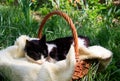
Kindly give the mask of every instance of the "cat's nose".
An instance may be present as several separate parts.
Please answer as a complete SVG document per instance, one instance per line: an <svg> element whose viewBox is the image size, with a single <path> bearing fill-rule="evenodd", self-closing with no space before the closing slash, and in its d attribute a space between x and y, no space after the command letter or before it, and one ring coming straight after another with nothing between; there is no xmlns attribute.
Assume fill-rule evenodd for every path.
<svg viewBox="0 0 120 81"><path fill-rule="evenodd" d="M51 61L51 57L49 56L47 56L46 59L46 61L50 62Z"/></svg>
<svg viewBox="0 0 120 81"><path fill-rule="evenodd" d="M50 62L51 63L56 63L56 60L52 58L49 56L47 58L46 56L46 61Z"/></svg>

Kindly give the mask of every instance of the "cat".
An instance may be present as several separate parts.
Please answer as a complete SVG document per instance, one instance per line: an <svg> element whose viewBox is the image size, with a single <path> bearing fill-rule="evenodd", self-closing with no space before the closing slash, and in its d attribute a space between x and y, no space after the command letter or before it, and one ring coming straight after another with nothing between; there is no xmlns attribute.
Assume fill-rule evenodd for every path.
<svg viewBox="0 0 120 81"><path fill-rule="evenodd" d="M51 41L47 41L46 43L46 38L44 35L41 39L37 39L36 37L36 39L26 40L25 51L26 52L25 55L30 61L35 62L39 64L40 64L46 60L50 62L54 62L54 63L58 61L63 60L65 59L68 51L71 45L75 45L73 43L73 38L71 37L59 38ZM90 41L88 37L80 36L78 36L79 52L79 58L80 60L91 59L97 59L102 67L102 69L104 69L108 66L112 59L112 52L109 50L103 47L98 45L90 46ZM45 58L47 59L44 59Z"/></svg>
<svg viewBox="0 0 120 81"><path fill-rule="evenodd" d="M46 37L45 35L40 39L26 40L25 51L26 53L26 57L32 60L38 61L42 59L43 58L48 58L46 59L50 62L53 62L62 60L66 59L66 56L70 48L70 47L73 43L73 37L68 37L58 38L54 40L50 41L46 41ZM78 41L79 45L80 45L88 47L90 43L89 38L84 36L78 36Z"/></svg>
<svg viewBox="0 0 120 81"><path fill-rule="evenodd" d="M66 54L66 59L59 61L58 61L55 63L51 63L47 61L43 61L45 62L40 65L35 63L33 63L31 62L26 59L25 55L25 51L24 51L26 43L26 40L32 40L27 36L23 35L16 39L16 40L14 44L15 45L12 45L4 49L0 50L0 72L7 76L8 78L9 76L10 81L70 81L73 73L74 71L74 67L76 62L75 59L75 54L73 45L71 46L70 47L70 51L69 49L67 56ZM33 40L33 37L32 39Z"/></svg>

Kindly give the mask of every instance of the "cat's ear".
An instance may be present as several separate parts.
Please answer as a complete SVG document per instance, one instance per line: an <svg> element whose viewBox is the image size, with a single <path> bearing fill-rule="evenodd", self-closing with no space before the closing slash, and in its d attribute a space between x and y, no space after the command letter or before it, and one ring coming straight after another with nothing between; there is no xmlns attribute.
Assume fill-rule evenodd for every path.
<svg viewBox="0 0 120 81"><path fill-rule="evenodd" d="M26 44L30 41L26 40Z"/></svg>
<svg viewBox="0 0 120 81"><path fill-rule="evenodd" d="M46 35L43 35L41 39L40 40L41 43L46 43Z"/></svg>
<svg viewBox="0 0 120 81"><path fill-rule="evenodd" d="M28 40L26 40L26 45L30 45L30 41Z"/></svg>

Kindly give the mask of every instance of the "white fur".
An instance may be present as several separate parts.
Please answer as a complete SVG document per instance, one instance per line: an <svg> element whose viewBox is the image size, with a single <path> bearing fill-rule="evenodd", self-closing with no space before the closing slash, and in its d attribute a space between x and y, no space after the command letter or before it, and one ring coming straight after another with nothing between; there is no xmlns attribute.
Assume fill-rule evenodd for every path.
<svg viewBox="0 0 120 81"><path fill-rule="evenodd" d="M75 60L75 55L74 48L72 45L71 47L66 59L55 63L52 63L46 62L40 65L33 63L29 62L25 57L22 57L26 54L25 53L23 50L25 45L26 39L29 39L29 37L25 36L20 36L16 41L14 45L0 51L0 72L2 72L12 80L10 81L70 81L73 73L74 72Z"/></svg>
<svg viewBox="0 0 120 81"><path fill-rule="evenodd" d="M85 40L81 38L78 38L78 46L81 46L79 47L84 46L85 48ZM74 42L71 44L74 45Z"/></svg>
<svg viewBox="0 0 120 81"><path fill-rule="evenodd" d="M111 51L101 46L98 46L98 45L86 47L85 44L85 40L80 38L78 38L79 53L79 58L80 60L91 59L98 59L98 61L102 64L104 68L103 69L107 67L110 63L112 59L112 55L113 55ZM73 42L72 46L74 44Z"/></svg>
<svg viewBox="0 0 120 81"><path fill-rule="evenodd" d="M26 41L26 39L29 39L29 37L25 35L20 36L15 42L14 45L7 47L6 49L0 50L0 58L1 56L0 61L8 61L6 60L10 61L8 60L13 60L13 58L19 58L24 56L24 49Z"/></svg>
<svg viewBox="0 0 120 81"><path fill-rule="evenodd" d="M79 53L80 51L79 56L80 54L79 58L82 60L87 59L98 59L98 61L102 64L104 68L103 69L107 67L110 63L112 59L112 52L109 50L103 47L99 46L95 45L97 46L91 46L87 48L83 46L81 48L79 45ZM82 52L81 53L81 51L82 51Z"/></svg>
<svg viewBox="0 0 120 81"><path fill-rule="evenodd" d="M44 67L42 68L41 68L39 76L38 81L70 81L73 73L74 72L75 60L75 55L74 48L75 47L71 46L70 51L68 53L66 60L64 60L54 63L45 62L42 66ZM43 76L44 75L46 76Z"/></svg>
<svg viewBox="0 0 120 81"><path fill-rule="evenodd" d="M0 50L0 72L4 72L5 75L10 77L11 79L11 81L70 81L73 73L74 72L75 60L75 54L73 45L71 45L71 47L67 55L67 58L65 60L59 61L55 63L45 62L43 64L39 65L38 64L29 62L24 56L25 54L24 49L26 41L27 38L28 40L32 39L25 35L22 35L16 40L14 45L12 46L7 47L6 49ZM81 60L88 59L92 59L96 58L97 59L105 66L107 66L109 64L112 57L112 52L107 49L100 46L92 46L88 47L88 48L83 45L84 40L81 40L81 43L79 40L79 52L80 58Z"/></svg>
<svg viewBox="0 0 120 81"><path fill-rule="evenodd" d="M78 46L85 46L85 40L80 38L78 38Z"/></svg>
<svg viewBox="0 0 120 81"><path fill-rule="evenodd" d="M54 44L48 44L47 42L48 50L48 55L52 49L53 48L57 46Z"/></svg>
<svg viewBox="0 0 120 81"><path fill-rule="evenodd" d="M15 58L19 58L24 56L24 50L26 42L26 40L27 40L31 39L29 37L25 35L21 35L20 37L16 39L14 46L17 46L17 50L13 50L17 52L16 53L15 52L13 57Z"/></svg>
<svg viewBox="0 0 120 81"><path fill-rule="evenodd" d="M39 40L39 38L31 38L28 40Z"/></svg>
<svg viewBox="0 0 120 81"><path fill-rule="evenodd" d="M112 52L105 48L100 46L91 46L87 48L85 47L79 48L79 50L82 49L83 50L85 54L80 54L80 59L83 59L81 60L86 59L94 58L105 59L110 58L112 56Z"/></svg>
<svg viewBox="0 0 120 81"><path fill-rule="evenodd" d="M46 61L45 58L42 56L40 56L44 58L41 59L36 61L32 58L30 57L25 53L25 58L29 61L33 63L40 64L41 64Z"/></svg>

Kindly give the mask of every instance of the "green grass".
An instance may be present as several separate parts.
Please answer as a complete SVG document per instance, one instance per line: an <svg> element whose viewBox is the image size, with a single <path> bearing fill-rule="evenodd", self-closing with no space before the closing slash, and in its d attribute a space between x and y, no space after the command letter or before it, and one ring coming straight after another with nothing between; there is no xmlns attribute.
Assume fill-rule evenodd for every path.
<svg viewBox="0 0 120 81"><path fill-rule="evenodd" d="M88 16L90 15L84 13L80 11L75 11L74 13L70 12L68 13L73 20L73 21L75 24L77 31L77 33L89 37L91 41L91 45L100 45L112 51L113 53L113 59L110 65L109 65L107 69L102 72L96 74L96 72L93 68L86 77L81 80L84 81L120 81L120 59L120 54L119 56L120 50L120 17L117 18L119 22L115 23L111 21L115 18L111 16L108 16L107 12L104 14L101 13L96 16L96 18L92 18ZM26 20L22 11L19 7L9 6L1 6L0 4L0 49L2 49L13 44L15 40L18 36L23 35L23 34L28 35L31 37L37 37L38 30L40 22L37 22L33 20L31 24L29 25L26 24L27 21ZM55 17L50 18L45 25L43 32L43 33L47 35L47 40L51 40L56 38L63 37L67 36L72 35L69 26L64 19L58 16L53 16ZM99 15L102 19L100 20L98 20ZM6 79L5 81L7 81ZM92 71L94 72L91 72ZM92 73L94 74L91 74Z"/></svg>

